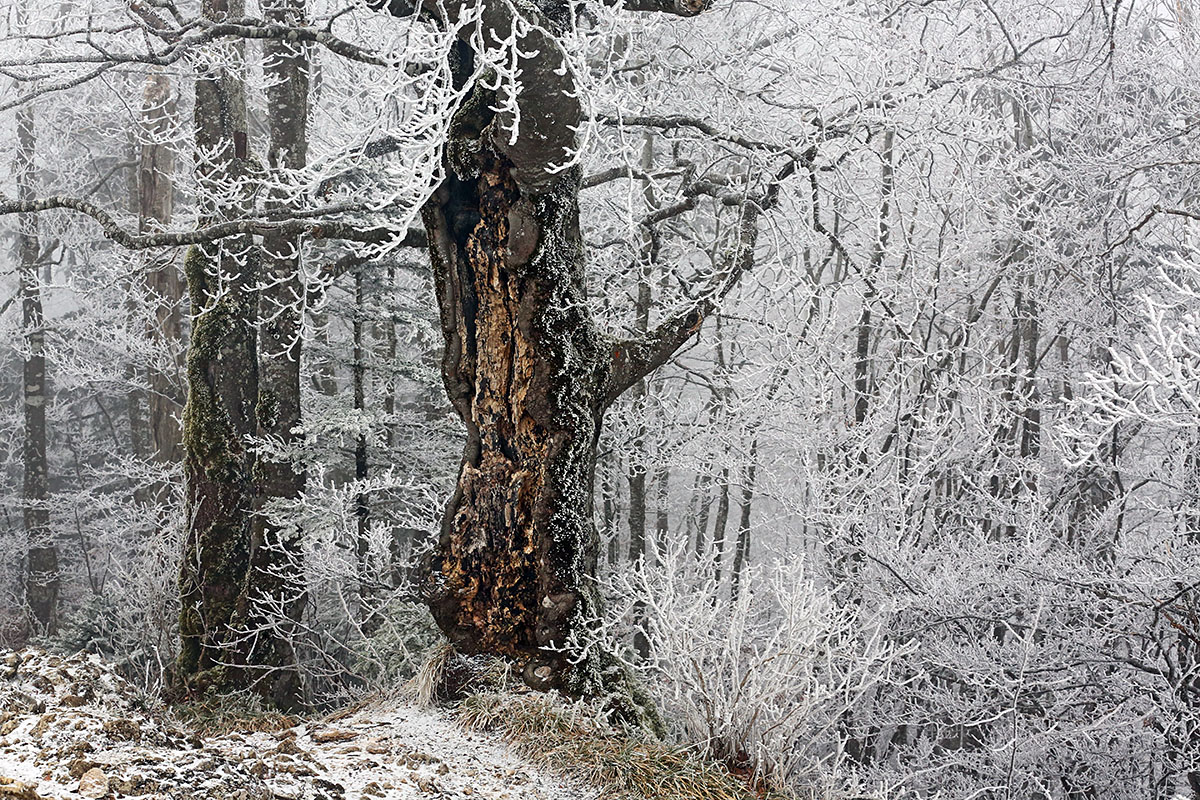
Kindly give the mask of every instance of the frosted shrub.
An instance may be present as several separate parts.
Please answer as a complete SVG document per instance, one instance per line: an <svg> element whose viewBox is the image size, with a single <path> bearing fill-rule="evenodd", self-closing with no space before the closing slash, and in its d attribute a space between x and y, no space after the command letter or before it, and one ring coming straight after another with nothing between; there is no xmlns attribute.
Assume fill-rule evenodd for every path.
<svg viewBox="0 0 1200 800"><path fill-rule="evenodd" d="M732 600L711 562L699 564L677 551L666 554L657 565L645 565L610 580L615 609L626 623L636 619L649 638L649 657L637 665L677 738L704 747L710 755L775 784L827 796L836 784L845 787L841 726L847 714L874 686L889 679L889 666L898 653L877 628L853 610L837 606L832 590L813 582L802 559L746 568L741 577L739 593Z"/></svg>
<svg viewBox="0 0 1200 800"><path fill-rule="evenodd" d="M414 552L431 526L438 505L436 488L389 470L369 479L347 481L334 485L314 481L295 503L276 502L268 510L274 523L297 538L288 551L276 554L279 563L300 559L289 569L304 576L304 583L291 586L289 600L300 604L299 620L292 617L292 610L266 595L257 598L267 617L260 624L274 626L274 635L290 639L308 700L319 705L342 702L368 691L391 689L411 676L440 635L426 607L413 594L407 578L418 553ZM371 522L360 530L358 514L360 496L373 500Z"/></svg>

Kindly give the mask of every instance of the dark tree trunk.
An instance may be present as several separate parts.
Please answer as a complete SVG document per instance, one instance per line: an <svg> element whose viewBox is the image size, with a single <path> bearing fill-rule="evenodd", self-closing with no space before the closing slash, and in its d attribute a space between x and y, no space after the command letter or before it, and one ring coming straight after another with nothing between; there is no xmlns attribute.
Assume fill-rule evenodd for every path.
<svg viewBox="0 0 1200 800"><path fill-rule="evenodd" d="M616 660L591 648L575 663L566 651L601 611L595 580L599 542L593 519L593 483L601 419L612 401L668 359L693 334L743 266L742 253L753 248L757 210L743 215L744 229L719 286L691 308L635 341L617 341L599 332L587 309L582 246L578 217L579 169L567 167L582 117L578 91L553 30L571 13L564 6L550 18L532 5L483 4L480 25L500 42L515 28L523 30L514 66L521 74L519 129L509 101L478 85L454 117L446 150L446 177L424 209L445 346L441 370L450 401L466 427L466 440L457 486L444 515L439 538L425 562L425 593L435 619L459 651L507 656L519 664L526 682L537 688L559 688L572 695L607 695L625 716L649 723L646 704ZM472 73L473 53L463 41L454 56L460 86ZM674 12L695 14L704 6L683 4Z"/></svg>
<svg viewBox="0 0 1200 800"><path fill-rule="evenodd" d="M654 562L657 567L662 564L662 554L670 547L669 536L669 497L670 469L663 467L657 471L656 481L657 485L656 500L655 531L655 539L653 543Z"/></svg>
<svg viewBox="0 0 1200 800"><path fill-rule="evenodd" d="M628 523L629 529L628 560L631 565L636 565L643 560L646 550L646 470L640 455L634 457L628 468L627 481L629 496ZM645 382L640 380L631 393L635 399L645 398ZM643 441L645 434L645 426L643 422L639 427L639 445Z"/></svg>
<svg viewBox="0 0 1200 800"><path fill-rule="evenodd" d="M352 324L353 334L352 374L353 408L361 414L365 409L366 387L366 357L367 347L364 341L366 306L364 279L364 267L360 265L354 276L355 294L355 310ZM369 544L368 536L370 509L367 494L359 491L355 499L356 528L354 545L357 565L359 602L362 611L366 614L366 606L370 603ZM354 478L361 483L368 477L368 440L365 431L356 438L354 453Z"/></svg>
<svg viewBox="0 0 1200 800"><path fill-rule="evenodd" d="M383 404L386 421L385 441L388 453L391 458L396 442L396 427L395 418L397 394L397 381L396 362L398 343L396 317L389 304L386 318L383 323L385 348L384 353L384 362L386 366L386 372L383 382ZM396 273L394 265L388 264L386 290L391 298L396 291Z"/></svg>
<svg viewBox="0 0 1200 800"><path fill-rule="evenodd" d="M577 170L561 177L554 191L529 198L512 178L512 163L497 153L485 151L477 178L450 177L425 211L446 344L442 370L452 403L468 429L458 486L446 512L438 545L430 560L430 599L434 616L460 651L504 654L522 662L528 683L584 693L601 678L587 668L572 670L565 656L545 649L566 646L571 631L598 612L599 598L589 577L595 574L598 542L592 519L592 481L600 420L606 406L610 351L583 309L582 261L577 218Z"/></svg>
<svg viewBox="0 0 1200 800"><path fill-rule="evenodd" d="M720 585L723 569L723 563L727 528L730 505L730 470L728 466L723 466L718 480L720 487L715 518L712 542L714 551L713 560L715 567L715 584Z"/></svg>
<svg viewBox="0 0 1200 800"><path fill-rule="evenodd" d="M255 500L252 472L253 460L245 439L258 431L256 413L258 371L255 322L257 311L257 258L249 238L240 235L215 244L191 247L184 262L193 319L187 359L188 394L184 417L187 534L181 568L179 678L190 691L242 688L256 677L246 673L250 644L238 620L250 559L250 532ZM201 225L238 216L245 199L221 194L221 184L243 179L249 166L244 85L240 75L223 68L210 68L196 77L194 111L198 182L203 194ZM210 20L241 16L241 4L204 0L202 12Z"/></svg>
<svg viewBox="0 0 1200 800"><path fill-rule="evenodd" d="M259 631L247 661L266 678L258 689L278 707L290 710L299 704L301 690L291 635L306 601L299 530L294 523L280 522L281 511L299 498L305 486L304 470L293 458L258 456L254 465L255 511L251 526L249 567L239 606L239 621L245 628ZM286 454L301 445L300 367L302 354L302 319L305 290L300 273L301 247L300 237L272 234L263 237L263 287L259 295L258 321L259 377L256 414L259 438L279 444ZM267 167L274 171L298 170L306 166L309 81L309 58L306 44L270 38L264 42L264 62L269 84L266 90L268 129ZM296 26L305 24L304 0L268 0L262 4L265 18L272 23ZM269 206L287 208L286 198L269 198Z"/></svg>
<svg viewBox="0 0 1200 800"><path fill-rule="evenodd" d="M22 214L19 218L18 250L19 290L22 306L22 323L26 352L23 363L23 398L24 420L23 455L23 522L27 540L25 582L26 600L36 634L53 635L58 628L58 599L60 584L57 549L53 539L47 502L48 486L46 412L47 395L44 318L39 278L40 254L38 223L36 214ZM26 104L17 111L17 148L15 168L19 200L30 201L35 197L35 169L36 135L32 108Z"/></svg>
<svg viewBox="0 0 1200 800"><path fill-rule="evenodd" d="M735 601L739 594L743 572L749 560L751 546L750 531L751 508L754 496L757 470L757 458L758 440L756 436L752 441L749 453L749 462L746 468L742 487L738 533L732 570L732 586L731 595Z"/></svg>
<svg viewBox="0 0 1200 800"><path fill-rule="evenodd" d="M610 458L608 468L602 467L601 471L603 476L601 489L602 501L602 516L605 533L607 537L607 565L610 570L618 569L620 535L617 525L619 514L616 478L616 471L615 458Z"/></svg>
<svg viewBox="0 0 1200 800"><path fill-rule="evenodd" d="M644 378L631 387L630 393L638 423L633 445L637 454L631 460L627 476L629 492L629 563L635 566L644 559L646 551L647 481L649 460L645 403L648 393L648 382ZM658 252L658 238L652 226L643 226L640 230L641 258L638 265L638 280L634 314L634 330L639 335L645 335L649 330L652 299L651 275ZM654 147L654 134L644 133L640 166L648 174L653 167ZM642 190L646 214L657 207L651 183L644 180ZM640 630L634 647L644 658L648 651L648 644ZM640 610L637 615L640 621L642 614Z"/></svg>

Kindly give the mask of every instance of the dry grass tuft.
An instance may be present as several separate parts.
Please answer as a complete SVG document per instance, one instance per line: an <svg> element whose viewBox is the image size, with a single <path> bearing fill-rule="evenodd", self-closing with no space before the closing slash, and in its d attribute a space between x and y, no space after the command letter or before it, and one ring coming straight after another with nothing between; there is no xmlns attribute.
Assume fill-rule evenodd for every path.
<svg viewBox="0 0 1200 800"><path fill-rule="evenodd" d="M219 695L213 692L199 698L172 706L172 717L190 731L204 737L219 736L233 732L276 732L295 727L303 720L299 717L264 708L260 698L250 694Z"/></svg>
<svg viewBox="0 0 1200 800"><path fill-rule="evenodd" d="M604 797L619 800L701 800L784 800L784 796L750 784L714 762L708 761L687 750L614 729L594 706L580 703L570 704L539 693L491 692L473 693L458 706L459 721L468 728L499 733L522 755L537 763L608 791Z"/></svg>
<svg viewBox="0 0 1200 800"><path fill-rule="evenodd" d="M446 641L432 650L406 685L404 690L419 707L429 708L436 704L440 686L442 685L447 666L454 655L454 648Z"/></svg>
<svg viewBox="0 0 1200 800"><path fill-rule="evenodd" d="M512 665L504 659L485 655L464 656L456 652L450 643L444 643L432 649L413 677L405 686L404 692L417 706L428 707L456 701L473 693L495 689L513 684Z"/></svg>

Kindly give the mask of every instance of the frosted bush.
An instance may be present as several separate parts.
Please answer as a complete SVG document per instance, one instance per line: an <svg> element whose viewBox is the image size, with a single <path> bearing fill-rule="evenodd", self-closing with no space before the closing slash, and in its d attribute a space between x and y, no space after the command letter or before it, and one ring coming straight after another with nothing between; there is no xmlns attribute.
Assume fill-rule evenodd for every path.
<svg viewBox="0 0 1200 800"><path fill-rule="evenodd" d="M649 657L636 665L668 720L674 736L739 769L751 769L759 779L822 796L847 783L842 724L849 711L876 686L890 679L890 665L900 652L868 618L835 603L833 587L821 586L810 577L803 559L749 567L741 574L737 596L732 598L710 562L699 564L676 549L654 565L642 565L609 581L615 612L623 623L641 627L649 641Z"/></svg>

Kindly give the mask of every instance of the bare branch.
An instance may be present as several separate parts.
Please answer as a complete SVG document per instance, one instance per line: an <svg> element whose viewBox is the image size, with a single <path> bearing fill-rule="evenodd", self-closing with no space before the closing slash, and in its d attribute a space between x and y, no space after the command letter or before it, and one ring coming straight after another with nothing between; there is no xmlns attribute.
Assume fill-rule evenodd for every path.
<svg viewBox="0 0 1200 800"><path fill-rule="evenodd" d="M1156 204L1144 215L1140 221L1130 228L1126 234L1106 250L1104 255L1108 255L1131 240L1133 236L1147 225L1159 214L1163 214L1182 217L1200 222L1200 213L1186 211L1181 209L1167 208Z"/></svg>
<svg viewBox="0 0 1200 800"><path fill-rule="evenodd" d="M622 0L621 5L625 10L664 13L684 17L694 17L710 8L712 4L711 0Z"/></svg>
<svg viewBox="0 0 1200 800"><path fill-rule="evenodd" d="M640 126L656 128L660 130L674 130L690 128L714 139L736 145L748 150L787 156L800 163L807 164L815 157L815 147L800 151L789 146L756 140L725 131L702 119L678 115L638 115L626 117L602 113L595 116L596 120L608 125Z"/></svg>
<svg viewBox="0 0 1200 800"><path fill-rule="evenodd" d="M722 268L713 275L708 286L690 307L664 321L644 337L614 342L607 401L611 403L632 385L670 359L688 339L698 332L704 321L730 292L744 273L752 269L760 216L778 203L778 185L795 172L796 162L789 161L776 175L761 197L741 201L742 213L733 249Z"/></svg>
<svg viewBox="0 0 1200 800"><path fill-rule="evenodd" d="M333 213L344 213L347 209L337 207L307 211L286 211L287 218L272 219L269 213L258 219L233 220L190 231L135 234L121 227L111 214L99 206L83 199L59 195L27 201L15 201L0 194L0 215L19 213L35 213L58 209L69 209L90 217L100 224L104 237L130 249L182 246L210 242L236 235L263 235L269 233L288 235L306 234L316 239L335 239L377 244L393 243L402 246L421 247L425 245L425 233L420 230L410 230L404 233L385 226L364 227L359 223L317 218Z"/></svg>

